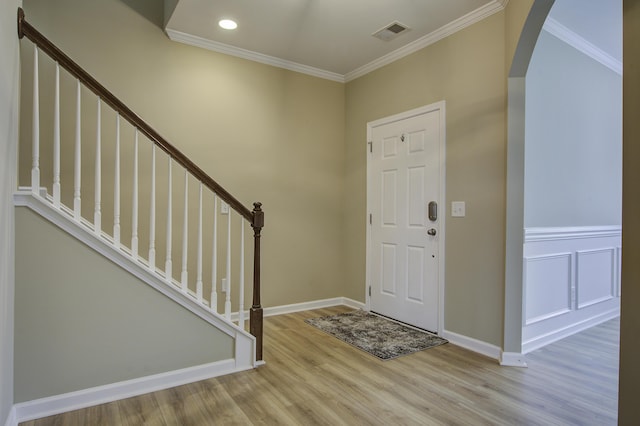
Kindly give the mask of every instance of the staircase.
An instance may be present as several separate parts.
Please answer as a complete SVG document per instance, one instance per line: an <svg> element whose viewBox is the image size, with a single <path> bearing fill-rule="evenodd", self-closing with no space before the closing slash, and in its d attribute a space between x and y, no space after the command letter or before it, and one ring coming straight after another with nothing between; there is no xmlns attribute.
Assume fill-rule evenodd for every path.
<svg viewBox="0 0 640 426"><path fill-rule="evenodd" d="M32 66L31 135L27 136L31 143L30 184L20 186L14 197L16 206L26 206L235 340L236 370L254 367L262 363L262 329L263 313L260 300L260 240L265 218L259 202L254 203L252 210L246 207L27 22L21 8L18 13L18 35L33 42L33 63L21 67Z"/></svg>

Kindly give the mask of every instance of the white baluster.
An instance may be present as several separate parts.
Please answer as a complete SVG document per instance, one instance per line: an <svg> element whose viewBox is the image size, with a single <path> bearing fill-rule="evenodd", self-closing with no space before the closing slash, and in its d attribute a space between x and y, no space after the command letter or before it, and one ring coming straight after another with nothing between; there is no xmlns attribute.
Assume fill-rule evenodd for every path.
<svg viewBox="0 0 640 426"><path fill-rule="evenodd" d="M183 224L182 257L182 263L181 284L183 292L187 293L188 289L188 281L187 262L188 240L188 173L185 169L184 178L184 209Z"/></svg>
<svg viewBox="0 0 640 426"><path fill-rule="evenodd" d="M227 215L227 247L226 270L226 285L225 308L225 316L228 321L231 317L231 277L231 211L229 211Z"/></svg>
<svg viewBox="0 0 640 426"><path fill-rule="evenodd" d="M172 161L170 156L168 159L168 177L167 200L167 212L166 235L166 247L165 270L165 277L168 283L172 283Z"/></svg>
<svg viewBox="0 0 640 426"><path fill-rule="evenodd" d="M94 230L97 235L101 235L101 101L98 97L97 106L96 137L96 146L95 169L95 193L94 197L95 201L94 218Z"/></svg>
<svg viewBox="0 0 640 426"><path fill-rule="evenodd" d="M60 176L60 68L58 62L56 62L55 75L54 113L53 152L54 159L53 164L53 197L54 207L60 208L60 195L61 191Z"/></svg>
<svg viewBox="0 0 640 426"><path fill-rule="evenodd" d="M196 292L197 300L202 303L203 293L202 270L202 228L203 224L202 217L202 197L203 189L202 182L199 182L199 206L198 219L197 260L197 271L196 288Z"/></svg>
<svg viewBox="0 0 640 426"><path fill-rule="evenodd" d="M239 283L239 317L238 324L240 328L245 329L244 303L244 282L245 278L244 269L245 258L244 251L244 243L245 223L244 219L240 216L240 223L241 227L240 238L241 238L240 245L240 260Z"/></svg>
<svg viewBox="0 0 640 426"><path fill-rule="evenodd" d="M40 184L39 155L39 138L40 134L39 125L39 77L38 54L38 47L34 45L34 59L33 82L33 105L32 128L32 158L31 181L32 192L35 194L39 194Z"/></svg>
<svg viewBox="0 0 640 426"><path fill-rule="evenodd" d="M132 208L132 229L131 252L134 259L137 260L138 256L138 197L138 159L139 143L138 130L136 127L135 132L134 144L133 185Z"/></svg>
<svg viewBox="0 0 640 426"><path fill-rule="evenodd" d="M218 200L218 196L214 194L213 226L212 259L212 277L211 282L212 286L210 307L213 312L217 312L217 301L218 297L217 292L217 216Z"/></svg>
<svg viewBox="0 0 640 426"><path fill-rule="evenodd" d="M76 221L81 221L81 84L79 79L77 79L76 102L75 150L74 167L74 217Z"/></svg>
<svg viewBox="0 0 640 426"><path fill-rule="evenodd" d="M115 158L114 183L114 225L113 229L114 243L116 248L120 248L121 239L120 218L120 145L120 115L117 113L116 120L116 135Z"/></svg>
<svg viewBox="0 0 640 426"><path fill-rule="evenodd" d="M155 244L156 209L156 147L153 143L152 150L151 181L150 217L149 242L149 258L148 256L149 268L153 271L155 271L156 265L155 257L156 253Z"/></svg>

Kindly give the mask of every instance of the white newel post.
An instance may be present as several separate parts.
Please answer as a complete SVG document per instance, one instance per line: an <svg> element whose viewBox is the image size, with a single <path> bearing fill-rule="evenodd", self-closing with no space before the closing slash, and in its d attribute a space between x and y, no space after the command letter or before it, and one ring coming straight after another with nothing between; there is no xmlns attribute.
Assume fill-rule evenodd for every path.
<svg viewBox="0 0 640 426"><path fill-rule="evenodd" d="M97 236L101 235L101 101L98 97L97 104L96 138L95 174L95 191L94 198L95 202L94 215L94 230Z"/></svg>
<svg viewBox="0 0 640 426"><path fill-rule="evenodd" d="M54 112L53 133L53 203L55 208L60 208L61 183L60 182L60 70L59 63L56 61L55 74Z"/></svg>
<svg viewBox="0 0 640 426"><path fill-rule="evenodd" d="M39 138L40 134L39 125L39 77L38 54L38 47L34 45L34 59L33 82L33 104L32 127L32 158L31 181L31 186L33 194L39 194L40 184L39 155Z"/></svg>
<svg viewBox="0 0 640 426"><path fill-rule="evenodd" d="M115 153L114 182L114 223L113 228L114 244L116 248L120 248L121 239L120 220L120 147L120 115L117 113L116 120L116 130Z"/></svg>

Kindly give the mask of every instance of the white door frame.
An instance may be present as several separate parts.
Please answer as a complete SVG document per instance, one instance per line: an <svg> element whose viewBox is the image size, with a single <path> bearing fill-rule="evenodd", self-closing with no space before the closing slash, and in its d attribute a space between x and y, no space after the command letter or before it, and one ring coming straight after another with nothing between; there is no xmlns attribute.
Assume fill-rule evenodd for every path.
<svg viewBox="0 0 640 426"><path fill-rule="evenodd" d="M391 123L438 110L440 111L440 144L439 148L440 156L439 162L440 166L440 182L438 203L439 207L438 212L440 224L439 228L438 249L439 253L438 266L438 334L442 335L444 328L445 250L445 222L447 209L446 204L445 184L446 170L446 103L444 100L435 103L376 120L367 123L367 138L366 142L367 162L367 209L365 218L366 228L366 270L365 289L366 311L371 310L371 299L369 291L371 284L371 228L369 220L369 215L372 210L371 201L371 186L370 181L371 177L369 149L369 144L372 140L372 132L374 128Z"/></svg>

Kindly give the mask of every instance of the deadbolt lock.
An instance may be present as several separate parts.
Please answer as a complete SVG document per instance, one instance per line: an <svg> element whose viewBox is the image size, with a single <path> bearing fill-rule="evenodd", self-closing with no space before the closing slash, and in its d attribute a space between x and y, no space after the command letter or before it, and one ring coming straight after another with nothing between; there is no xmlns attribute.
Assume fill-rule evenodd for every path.
<svg viewBox="0 0 640 426"><path fill-rule="evenodd" d="M437 219L437 214L438 216L437 209L437 202L435 201L431 201L428 205L428 217L430 221L435 222Z"/></svg>

